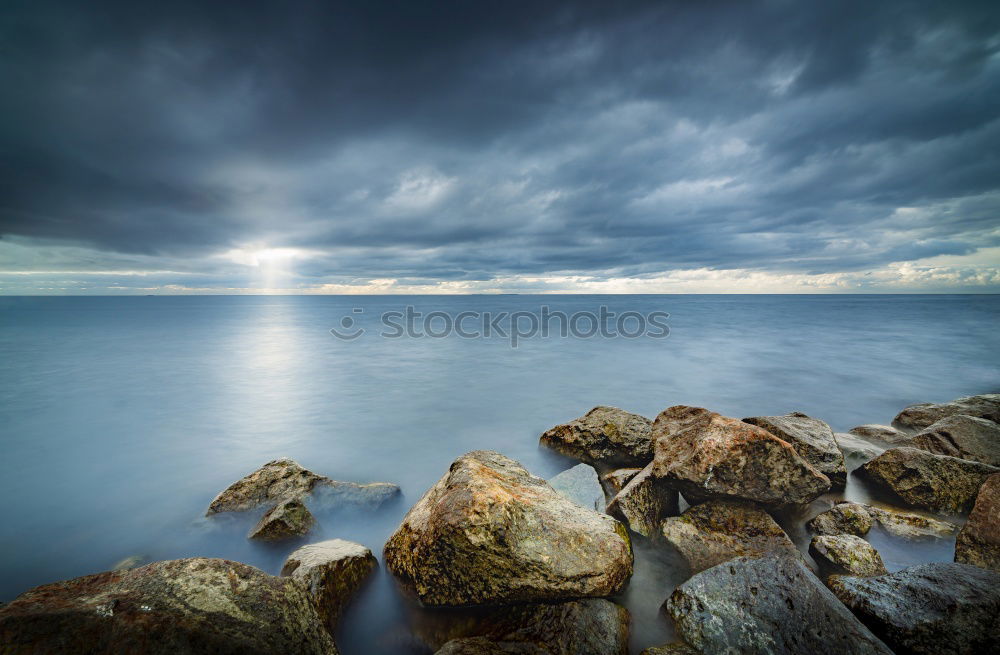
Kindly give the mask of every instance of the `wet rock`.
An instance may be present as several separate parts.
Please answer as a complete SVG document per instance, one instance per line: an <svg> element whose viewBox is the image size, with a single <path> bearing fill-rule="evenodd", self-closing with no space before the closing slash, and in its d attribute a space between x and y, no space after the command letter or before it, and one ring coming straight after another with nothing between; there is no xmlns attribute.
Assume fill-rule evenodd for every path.
<svg viewBox="0 0 1000 655"><path fill-rule="evenodd" d="M959 534L956 541L955 561L994 570L1000 572L1000 474L994 474L988 478L979 490L973 509L969 516L968 521Z"/></svg>
<svg viewBox="0 0 1000 655"><path fill-rule="evenodd" d="M906 445L935 453L983 463L993 466L1000 466L1000 424L984 419L960 415L954 415L942 419L920 432L907 442Z"/></svg>
<svg viewBox="0 0 1000 655"><path fill-rule="evenodd" d="M366 485L335 481L303 468L296 462L288 458L280 458L270 462L229 486L212 501L206 513L207 517L215 513L245 511L263 507L271 507L286 499L302 499L320 488L327 502L336 501L368 507L376 507L400 495L398 486L388 483L374 483Z"/></svg>
<svg viewBox="0 0 1000 655"><path fill-rule="evenodd" d="M493 451L476 451L457 458L448 471L412 508L385 546L386 567L413 591L425 605L441 606L541 601L613 595L622 588L632 574L632 550L625 527L609 516L582 508L555 492L545 481L530 474L516 462Z"/></svg>
<svg viewBox="0 0 1000 655"><path fill-rule="evenodd" d="M664 411L654 421L653 432L655 445L653 474L668 481L688 499L697 502L713 498L745 499L768 505L807 503L829 490L830 481L799 455L791 445L762 428L700 408L676 405Z"/></svg>
<svg viewBox="0 0 1000 655"><path fill-rule="evenodd" d="M935 511L961 512L970 510L980 486L990 474L1000 472L998 468L979 463L942 455L938 455L914 448L898 447L887 451L858 469L874 482L891 490L905 502L911 505Z"/></svg>
<svg viewBox="0 0 1000 655"><path fill-rule="evenodd" d="M902 431L890 426L875 424L866 424L849 429L848 433L855 436L869 440L875 440L891 444L896 444L901 443L910 438L910 434Z"/></svg>
<svg viewBox="0 0 1000 655"><path fill-rule="evenodd" d="M869 532L873 524L873 520L867 506L862 504L850 502L839 503L839 504L828 510L819 514L807 522L807 526L813 532L819 535L837 535L844 534L858 536L864 536Z"/></svg>
<svg viewBox="0 0 1000 655"><path fill-rule="evenodd" d="M621 467L644 467L652 458L651 421L645 417L612 407L597 406L583 416L565 424L554 427L544 433L539 440L541 444L564 455L574 458L602 469Z"/></svg>
<svg viewBox="0 0 1000 655"><path fill-rule="evenodd" d="M621 468L613 471L602 477L603 485L608 495L607 500L609 503L620 490L633 478L644 469L638 468Z"/></svg>
<svg viewBox="0 0 1000 655"><path fill-rule="evenodd" d="M626 655L628 648L629 613L626 609L610 601L602 599L584 599L560 603L517 605L498 608L471 608L445 611L425 611L423 617L413 627L430 647L453 644L452 648L465 647L485 648L487 643L499 648L500 652L536 655ZM477 654L481 651L470 650L469 655ZM464 653L462 649L453 652Z"/></svg>
<svg viewBox="0 0 1000 655"><path fill-rule="evenodd" d="M448 642L434 655L506 655L507 652L495 643L487 639L480 637L457 639Z"/></svg>
<svg viewBox="0 0 1000 655"><path fill-rule="evenodd" d="M700 652L681 642L675 642L667 645L652 647L643 650L639 655L701 655Z"/></svg>
<svg viewBox="0 0 1000 655"><path fill-rule="evenodd" d="M799 412L794 412L783 416L762 416L743 418L744 422L763 428L779 438L791 444L800 455L821 473L829 478L833 489L841 489L845 487L847 474L843 454L837 444L830 426L824 422Z"/></svg>
<svg viewBox="0 0 1000 655"><path fill-rule="evenodd" d="M986 419L995 422L1000 422L1000 394L984 394L976 396L965 397L946 403L924 403L912 405L906 408L897 415L893 421L892 426L907 431L919 431L946 417L959 414Z"/></svg>
<svg viewBox="0 0 1000 655"><path fill-rule="evenodd" d="M101 573L38 587L23 594L0 611L0 643L6 653L59 653L63 655L99 653L139 653L155 655L277 653L329 655L338 652L305 589L291 579L271 576L245 564L219 559L195 558L154 563L127 571Z"/></svg>
<svg viewBox="0 0 1000 655"><path fill-rule="evenodd" d="M704 653L786 654L793 655L808 653L819 655L872 654L891 655L891 651L845 608L801 562L791 558L772 556L758 559L739 558L698 573L676 589L664 606L674 620L677 631L686 643Z"/></svg>
<svg viewBox="0 0 1000 655"><path fill-rule="evenodd" d="M888 573L877 550L866 541L856 535L842 534L840 535L821 535L813 538L810 544L809 551L824 573L832 575L849 575L865 577L880 575Z"/></svg>
<svg viewBox="0 0 1000 655"><path fill-rule="evenodd" d="M359 483L339 481L324 478L314 486L311 497L317 506L325 508L342 508L366 510L373 510L394 502L401 498L402 494L400 488L395 484L383 482L365 483Z"/></svg>
<svg viewBox="0 0 1000 655"><path fill-rule="evenodd" d="M574 467L560 473L549 480L550 486L566 498L583 507L603 513L606 502L603 488L596 470L590 465L581 463Z"/></svg>
<svg viewBox="0 0 1000 655"><path fill-rule="evenodd" d="M667 485L664 480L652 476L652 463L631 479L607 506L608 513L624 521L632 531L649 538L658 533L665 517L678 515L679 510L679 500L678 493Z"/></svg>
<svg viewBox="0 0 1000 655"><path fill-rule="evenodd" d="M351 598L377 566L377 561L369 549L363 545L340 539L333 539L303 546L294 551L285 561L281 571L281 576L289 576L303 583L314 600L321 617L332 626Z"/></svg>
<svg viewBox="0 0 1000 655"><path fill-rule="evenodd" d="M970 654L1000 652L1000 573L962 564L950 563L933 563L912 567L895 573L869 578L834 576L830 581L831 588L840 600L848 607L877 635L899 655L922 653L936 655L941 653Z"/></svg>
<svg viewBox="0 0 1000 655"><path fill-rule="evenodd" d="M886 446L877 444L865 438L847 433L835 433L834 438L844 457L846 469L851 470L877 456L886 450Z"/></svg>
<svg viewBox="0 0 1000 655"><path fill-rule="evenodd" d="M315 519L300 499L288 499L283 501L268 511L248 533L248 538L266 541L275 541L302 536L308 533L315 523Z"/></svg>
<svg viewBox="0 0 1000 655"><path fill-rule="evenodd" d="M773 518L764 511L750 503L733 501L710 501L687 509L681 516L665 519L662 529L663 538L679 552L691 568L694 574L740 556L761 557L770 553L800 557L799 552L793 543Z"/></svg>

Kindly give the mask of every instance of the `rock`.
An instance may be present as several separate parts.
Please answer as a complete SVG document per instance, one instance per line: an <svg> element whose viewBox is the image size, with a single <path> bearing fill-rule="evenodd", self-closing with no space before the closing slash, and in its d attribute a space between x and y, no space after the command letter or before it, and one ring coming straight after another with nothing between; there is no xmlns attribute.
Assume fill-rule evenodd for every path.
<svg viewBox="0 0 1000 655"><path fill-rule="evenodd" d="M448 642L440 649L434 655L504 655L508 652L499 647L496 643L481 637L457 639Z"/></svg>
<svg viewBox="0 0 1000 655"><path fill-rule="evenodd" d="M548 481L552 488L568 499L581 506L596 511L603 512L606 502L603 488L596 470L590 465L582 463L555 476Z"/></svg>
<svg viewBox="0 0 1000 655"><path fill-rule="evenodd" d="M770 505L807 503L829 490L830 481L799 455L789 443L758 427L699 408L675 405L661 413L654 422L654 476L666 479L688 499L694 502L715 498L743 499Z"/></svg>
<svg viewBox="0 0 1000 655"><path fill-rule="evenodd" d="M955 561L997 571L1000 571L1000 474L994 474L988 478L981 487L967 522L959 534L956 541Z"/></svg>
<svg viewBox="0 0 1000 655"><path fill-rule="evenodd" d="M306 535L315 523L315 519L300 499L286 499L268 511L248 533L248 538L269 541L276 541Z"/></svg>
<svg viewBox="0 0 1000 655"><path fill-rule="evenodd" d="M305 589L291 579L271 576L245 564L219 559L193 558L158 562L127 571L107 572L41 586L26 592L0 611L0 650L12 653L59 653L65 655L99 653L141 653L150 655L284 653L328 655L338 652Z"/></svg>
<svg viewBox="0 0 1000 655"><path fill-rule="evenodd" d="M652 463L638 474L632 478L607 506L608 513L623 520L632 531L649 538L657 534L664 519L668 516L678 515L679 509L679 500L678 493L666 485L664 480L652 476Z"/></svg>
<svg viewBox="0 0 1000 655"><path fill-rule="evenodd" d="M840 535L822 535L814 537L810 543L809 552L823 571L831 575L850 575L866 577L888 573L877 550L866 541L855 535L842 534Z"/></svg>
<svg viewBox="0 0 1000 655"><path fill-rule="evenodd" d="M833 489L844 489L847 473L843 455L835 439L834 434L829 425L822 421L797 412L781 416L762 416L743 418L744 422L763 428L775 436L791 444L802 457L821 473L829 478Z"/></svg>
<svg viewBox="0 0 1000 655"><path fill-rule="evenodd" d="M874 482L891 490L908 504L934 511L964 512L970 510L980 486L990 474L1000 472L998 468L957 458L929 453L915 448L898 447L887 451L858 469Z"/></svg>
<svg viewBox="0 0 1000 655"><path fill-rule="evenodd" d="M583 416L568 423L554 427L544 433L539 440L542 445L565 455L603 469L627 466L643 468L652 458L651 421L645 417L612 407L597 406Z"/></svg>
<svg viewBox="0 0 1000 655"><path fill-rule="evenodd" d="M849 434L866 439L872 439L891 444L896 444L901 443L910 438L909 434L890 426L875 424L867 424L851 428L848 432Z"/></svg>
<svg viewBox="0 0 1000 655"><path fill-rule="evenodd" d="M674 643L648 648L641 651L640 655L701 655L700 652L681 642L674 642Z"/></svg>
<svg viewBox="0 0 1000 655"><path fill-rule="evenodd" d="M395 484L383 482L365 483L344 482L323 478L313 488L312 497L318 506L326 508L343 508L367 510L378 509L401 498L401 489Z"/></svg>
<svg viewBox="0 0 1000 655"><path fill-rule="evenodd" d="M966 654L1000 652L1000 574L964 564L946 563L933 563L916 566L890 574L867 578L834 576L830 581L831 588L840 600L848 607L877 635L899 655L923 653L936 655L942 653Z"/></svg>
<svg viewBox="0 0 1000 655"><path fill-rule="evenodd" d="M608 502L633 478L644 469L638 468L621 468L613 471L602 477L606 491L610 491L610 495Z"/></svg>
<svg viewBox="0 0 1000 655"><path fill-rule="evenodd" d="M303 583L313 598L320 615L329 626L333 625L350 599L378 565L376 559L368 548L360 544L340 539L333 539L303 546L294 551L285 561L281 571L281 576L289 576Z"/></svg>
<svg viewBox="0 0 1000 655"><path fill-rule="evenodd" d="M112 571L123 571L136 568L148 562L148 558L142 555L131 555L120 560L110 567Z"/></svg>
<svg viewBox="0 0 1000 655"><path fill-rule="evenodd" d="M442 643L453 648L488 648L487 644L500 648L499 652L538 655L627 655L630 616L626 609L610 601L602 599L583 599L561 603L516 605L497 608L467 608L445 612L428 613L414 628L432 648ZM497 652L488 650L455 650L447 652L475 655Z"/></svg>
<svg viewBox="0 0 1000 655"><path fill-rule="evenodd" d="M922 403L909 406L899 413L893 421L892 425L902 430L913 431L919 431L946 417L959 414L986 419L995 422L1000 422L1000 394L984 394L976 396L965 397L946 403L939 404L931 403Z"/></svg>
<svg viewBox="0 0 1000 655"><path fill-rule="evenodd" d="M582 508L555 492L545 481L530 474L516 462L493 451L476 451L457 458L448 472L414 505L385 545L385 562L388 569L414 591L424 605L447 606L559 600L573 598L609 596L619 592L632 574L632 551L626 528L609 516Z"/></svg>
<svg viewBox="0 0 1000 655"><path fill-rule="evenodd" d="M663 522L662 533L664 539L678 551L689 565L693 574L699 572L740 556L759 557L772 553L800 557L799 551L778 524L766 512L750 503L733 501L710 501L691 507L678 517L669 518Z"/></svg>
<svg viewBox="0 0 1000 655"><path fill-rule="evenodd" d="M1000 424L984 419L960 415L954 415L942 419L920 432L907 442L906 445L938 454L950 456L1000 467Z"/></svg>
<svg viewBox="0 0 1000 655"><path fill-rule="evenodd" d="M807 526L813 532L819 535L845 535L864 536L869 532L873 524L873 520L867 506L862 504L850 502L843 502L826 511L819 514L807 522Z"/></svg>
<svg viewBox="0 0 1000 655"><path fill-rule="evenodd" d="M886 450L886 447L872 442L865 438L847 433L835 433L834 438L845 459L845 464L849 470L862 464L877 456Z"/></svg>
<svg viewBox="0 0 1000 655"><path fill-rule="evenodd" d="M801 562L791 558L770 556L758 559L740 557L697 574L678 587L664 605L674 620L677 633L695 649L705 653L798 655L805 653L820 655L872 654L891 655L891 651L845 608Z"/></svg>
<svg viewBox="0 0 1000 655"><path fill-rule="evenodd" d="M398 486L388 483L374 483L365 485L335 481L307 470L289 458L280 458L270 462L229 486L212 501L206 513L207 517L215 513L245 511L262 507L272 507L286 499L301 499L320 488L324 499L328 502L332 500L369 507L376 507L401 495Z"/></svg>

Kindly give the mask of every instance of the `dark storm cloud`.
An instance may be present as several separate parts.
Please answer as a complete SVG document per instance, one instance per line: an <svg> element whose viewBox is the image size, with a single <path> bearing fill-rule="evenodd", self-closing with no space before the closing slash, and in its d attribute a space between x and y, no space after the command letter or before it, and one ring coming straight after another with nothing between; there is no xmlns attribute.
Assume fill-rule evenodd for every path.
<svg viewBox="0 0 1000 655"><path fill-rule="evenodd" d="M295 266L300 277L318 283L344 276L458 280L564 272L606 276L640 276L677 268L735 268L816 273L846 271L999 245L1000 206L1000 12L994 3L887 2L521 3L452 2L138 3L54 3L8 2L0 19L0 73L5 91L0 102L0 236L36 245L84 246L104 254L88 264L227 274L214 256L243 246L308 248L315 255Z"/></svg>

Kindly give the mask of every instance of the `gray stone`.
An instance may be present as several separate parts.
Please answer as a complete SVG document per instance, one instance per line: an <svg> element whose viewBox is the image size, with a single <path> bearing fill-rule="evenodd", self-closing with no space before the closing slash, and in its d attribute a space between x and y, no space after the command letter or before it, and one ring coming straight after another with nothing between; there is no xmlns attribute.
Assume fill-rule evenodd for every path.
<svg viewBox="0 0 1000 655"><path fill-rule="evenodd" d="M896 444L901 443L910 438L910 434L902 431L890 426L875 424L866 424L849 429L848 433L855 436L869 440L875 440L883 442L887 444Z"/></svg>
<svg viewBox="0 0 1000 655"><path fill-rule="evenodd" d="M100 653L139 653L155 655L178 655L271 653L330 655L338 652L304 587L290 579L271 576L245 564L219 559L193 558L152 563L132 570L102 573L37 587L23 594L0 611L0 650L6 653L58 653L65 655Z"/></svg>
<svg viewBox="0 0 1000 655"><path fill-rule="evenodd" d="M650 464L627 483L608 505L607 509L608 513L624 521L632 531L649 538L657 534L664 519L668 516L678 515L679 509L679 500L678 493L667 485L664 480L652 476L652 464Z"/></svg>
<svg viewBox="0 0 1000 655"><path fill-rule="evenodd" d="M939 420L910 439L905 445L935 453L983 463L993 466L1000 466L1000 424L984 419L960 415L954 415Z"/></svg>
<svg viewBox="0 0 1000 655"><path fill-rule="evenodd" d="M866 577L880 575L887 573L884 563L876 549L863 539L854 535L843 534L839 535L818 535L811 540L809 551L824 573L831 575L850 575Z"/></svg>
<svg viewBox="0 0 1000 655"><path fill-rule="evenodd" d="M333 539L303 546L294 551L285 561L281 571L281 576L289 576L301 582L309 591L321 616L328 625L333 625L348 602L378 565L376 559L368 548L360 544L340 539Z"/></svg>
<svg viewBox="0 0 1000 655"><path fill-rule="evenodd" d="M1000 472L998 468L979 463L942 455L938 455L914 448L898 447L887 451L859 468L869 479L893 492L908 504L934 511L949 512L961 512L970 510L980 486L990 474Z"/></svg>
<svg viewBox="0 0 1000 655"><path fill-rule="evenodd" d="M921 430L946 417L959 414L1000 422L1000 394L984 394L976 396L965 397L946 403L922 403L909 406L899 413L893 421L893 426L900 429L913 432Z"/></svg>
<svg viewBox="0 0 1000 655"><path fill-rule="evenodd" d="M676 630L686 643L703 653L799 655L806 653L816 655L891 654L890 650L847 610L800 561L789 557L771 556L763 558L738 558L696 574L676 589L666 603L666 610L674 619Z"/></svg>
<svg viewBox="0 0 1000 655"><path fill-rule="evenodd" d="M957 537L956 544L955 561L994 570L1000 572L1000 474L994 474L988 478L981 487L967 522Z"/></svg>
<svg viewBox="0 0 1000 655"><path fill-rule="evenodd" d="M744 418L744 422L763 428L772 434L790 443L801 456L821 473L829 478L833 489L844 489L847 473L843 455L829 425L822 421L797 412L781 416L760 416Z"/></svg>
<svg viewBox="0 0 1000 655"><path fill-rule="evenodd" d="M1000 652L1000 573L956 563L933 563L916 566L890 574L869 578L833 576L830 581L831 588L840 600L848 607L877 635L899 655L949 653L957 655Z"/></svg>
<svg viewBox="0 0 1000 655"><path fill-rule="evenodd" d="M277 541L306 535L315 523L315 519L300 499L286 499L267 511L248 534L248 538L266 541Z"/></svg>
<svg viewBox="0 0 1000 655"><path fill-rule="evenodd" d="M600 483L600 479L595 469L590 465L581 463L555 476L548 481L552 488L568 499L579 505L603 513L606 502L603 488Z"/></svg>
<svg viewBox="0 0 1000 655"><path fill-rule="evenodd" d="M742 499L772 505L808 503L829 490L830 480L802 458L790 444L762 428L700 408L676 405L661 412L654 422L654 476L665 479L688 499L695 502L716 498Z"/></svg>
<svg viewBox="0 0 1000 655"><path fill-rule="evenodd" d="M338 481L325 478L315 484L312 493L311 498L318 507L334 509L347 509L374 510L390 504L400 499L402 495L401 490L397 485L385 482L361 483Z"/></svg>
<svg viewBox="0 0 1000 655"><path fill-rule="evenodd" d="M652 458L651 421L645 417L612 407L597 406L583 416L568 423L551 428L540 437L540 444L564 455L574 458L604 470L619 467L644 467Z"/></svg>
<svg viewBox="0 0 1000 655"><path fill-rule="evenodd" d="M558 600L612 595L621 590L632 574L632 551L626 528L610 516L582 508L554 491L545 481L530 474L516 462L493 451L476 451L457 458L446 474L413 506L385 545L385 562L388 569L417 595L421 602L430 606L448 606Z"/></svg>

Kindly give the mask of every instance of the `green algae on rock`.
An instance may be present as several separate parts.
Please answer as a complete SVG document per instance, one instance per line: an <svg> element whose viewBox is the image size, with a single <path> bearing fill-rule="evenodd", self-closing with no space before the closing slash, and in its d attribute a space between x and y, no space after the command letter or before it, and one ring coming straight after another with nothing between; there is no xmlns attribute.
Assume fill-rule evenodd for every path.
<svg viewBox="0 0 1000 655"><path fill-rule="evenodd" d="M648 418L613 407L599 406L592 409L583 416L561 425L555 426L540 436L541 445L604 470L617 467L644 467L652 458L651 422Z"/></svg>

